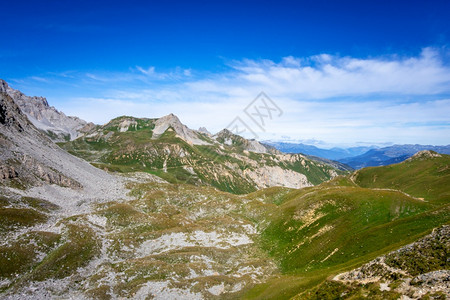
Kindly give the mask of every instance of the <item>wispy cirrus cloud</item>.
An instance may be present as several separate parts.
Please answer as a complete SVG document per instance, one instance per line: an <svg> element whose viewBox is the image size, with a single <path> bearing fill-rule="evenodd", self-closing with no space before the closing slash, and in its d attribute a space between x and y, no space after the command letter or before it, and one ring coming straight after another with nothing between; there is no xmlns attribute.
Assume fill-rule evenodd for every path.
<svg viewBox="0 0 450 300"><path fill-rule="evenodd" d="M260 91L264 91L286 112L281 118L272 124L269 132L261 133L262 138L278 138L284 135L300 139L313 138L331 141L366 141L414 143L450 143L450 68L441 49L424 48L419 55L406 57L395 55L367 58L343 57L325 54L302 58L287 56L278 61L246 59L228 62L225 72L202 72L178 67L168 71L161 71L152 66L148 67L137 66L121 72L80 72L70 73L70 77L38 75L46 80L49 87L55 88L56 82L63 81L77 87L72 97L70 88L58 98L54 97L55 105L67 113L100 123L105 122L111 118L122 114L151 117L156 117L173 112L177 114L191 127L208 126L213 132L225 127ZM29 77L28 84L35 79ZM38 85L45 84L37 80ZM80 92L79 86L85 90Z"/></svg>

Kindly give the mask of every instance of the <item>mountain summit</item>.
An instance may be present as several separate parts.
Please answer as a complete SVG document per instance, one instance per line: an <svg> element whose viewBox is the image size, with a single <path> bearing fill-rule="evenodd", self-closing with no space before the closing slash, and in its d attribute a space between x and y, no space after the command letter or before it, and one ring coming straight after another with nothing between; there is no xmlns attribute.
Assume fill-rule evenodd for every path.
<svg viewBox="0 0 450 300"><path fill-rule="evenodd" d="M193 130L189 129L186 125L182 124L178 117L171 113L171 114L165 116L158 119L157 120L154 125L153 134L152 138L155 139L159 138L162 135L170 128L174 130L177 136L191 144L196 145L208 145L209 143L204 140L200 138L200 132Z"/></svg>
<svg viewBox="0 0 450 300"><path fill-rule="evenodd" d="M213 136L213 138L217 141L224 144L232 146L239 146L246 150L251 152L262 153L280 154L282 153L271 146L264 145L256 140L252 139L249 140L242 137L233 133L227 129L224 129Z"/></svg>
<svg viewBox="0 0 450 300"><path fill-rule="evenodd" d="M33 96L34 97L27 96L21 92L10 87L4 80L0 79L0 92L8 94L20 108L34 126L49 136L53 141L63 141L72 140L78 137L81 133L86 131L94 125L85 121L77 117L67 116L49 105L46 98Z"/></svg>

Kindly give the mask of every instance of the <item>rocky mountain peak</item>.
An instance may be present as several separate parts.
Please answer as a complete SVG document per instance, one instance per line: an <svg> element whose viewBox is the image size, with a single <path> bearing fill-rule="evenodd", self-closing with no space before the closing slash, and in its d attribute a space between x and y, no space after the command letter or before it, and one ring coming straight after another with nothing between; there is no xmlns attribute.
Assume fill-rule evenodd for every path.
<svg viewBox="0 0 450 300"><path fill-rule="evenodd" d="M205 145L210 144L200 138L197 131L189 129L186 125L182 124L179 118L175 115L171 113L171 114L167 115L156 120L152 138L154 139L159 138L170 126L174 130L177 136L191 144L198 145Z"/></svg>
<svg viewBox="0 0 450 300"><path fill-rule="evenodd" d="M158 122L161 124L166 123L175 126L184 126L181 122L179 118L175 115L172 113L171 113L167 115L162 117L157 120L157 124Z"/></svg>
<svg viewBox="0 0 450 300"><path fill-rule="evenodd" d="M200 127L198 130L198 132L203 133L209 136L213 136L212 135L206 128L207 127Z"/></svg>
<svg viewBox="0 0 450 300"><path fill-rule="evenodd" d="M49 136L52 140L57 141L73 140L79 136L82 130L89 123L77 117L67 116L53 107L49 106L47 99L43 97L29 96L25 95L21 91L11 88L5 81L0 79L0 91L9 95L20 108L34 126Z"/></svg>
<svg viewBox="0 0 450 300"><path fill-rule="evenodd" d="M408 159L406 160L408 161L425 159L429 158L442 157L440 154L434 151L430 150L423 150L418 152Z"/></svg>
<svg viewBox="0 0 450 300"><path fill-rule="evenodd" d="M30 105L37 106L43 108L48 108L50 107L46 98L44 97L32 96L32 97L24 95L21 91L11 88L6 81L0 79L0 91L5 92L14 99L14 100L19 106L24 105Z"/></svg>
<svg viewBox="0 0 450 300"><path fill-rule="evenodd" d="M29 122L20 109L14 101L7 93L2 90L0 93L0 124L10 128L14 128L17 130L22 131L25 127L29 125ZM0 85L3 86L1 82Z"/></svg>
<svg viewBox="0 0 450 300"><path fill-rule="evenodd" d="M230 137L236 135L234 134L229 130L225 128L226 129L223 129L214 136L221 137Z"/></svg>
<svg viewBox="0 0 450 300"><path fill-rule="evenodd" d="M260 143L260 142L254 139L245 139L245 138L235 134L227 129L223 129L212 137L217 141L229 145L238 145L242 147L246 150L252 152L261 153L265 153L280 154L280 152L274 148Z"/></svg>
<svg viewBox="0 0 450 300"><path fill-rule="evenodd" d="M5 81L1 79L0 80L0 93L6 93L6 92L9 87L6 81Z"/></svg>

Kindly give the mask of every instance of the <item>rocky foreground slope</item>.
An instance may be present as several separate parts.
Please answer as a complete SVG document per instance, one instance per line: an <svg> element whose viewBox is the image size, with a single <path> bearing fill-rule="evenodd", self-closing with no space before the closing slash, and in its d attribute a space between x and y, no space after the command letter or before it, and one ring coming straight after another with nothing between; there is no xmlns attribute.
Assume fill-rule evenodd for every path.
<svg viewBox="0 0 450 300"><path fill-rule="evenodd" d="M363 297L385 299L450 299L450 263L449 259L450 239L450 226L446 225L432 231L432 233L415 242L373 260L356 269L336 275L333 279L326 282L316 289L296 298L300 299L349 298Z"/></svg>

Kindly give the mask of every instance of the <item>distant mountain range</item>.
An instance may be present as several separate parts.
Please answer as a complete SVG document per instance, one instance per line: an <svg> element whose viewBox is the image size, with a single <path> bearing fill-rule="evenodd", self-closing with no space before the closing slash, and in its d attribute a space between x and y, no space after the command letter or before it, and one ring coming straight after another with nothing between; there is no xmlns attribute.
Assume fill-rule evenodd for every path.
<svg viewBox="0 0 450 300"><path fill-rule="evenodd" d="M450 154L450 145L444 146L423 145L419 145L395 145L387 147L376 149L372 149L361 155L340 159L338 161L348 165L355 169L360 169L365 167L376 166L383 166L387 165L401 162L407 159L419 151L427 150L431 150L443 154Z"/></svg>
<svg viewBox="0 0 450 300"><path fill-rule="evenodd" d="M300 153L308 155L320 157L332 160L337 160L350 157L357 156L363 154L372 149L379 148L376 146L364 146L345 148L333 147L335 148L327 149L319 148L315 146L302 143L274 142L276 141L264 141L264 143L272 146L281 151L285 153Z"/></svg>
<svg viewBox="0 0 450 300"><path fill-rule="evenodd" d="M376 146L364 146L358 147L322 149L315 146L298 143L292 143L268 141L264 141L264 143L270 145L283 152L288 153L301 153L307 155L319 157L337 161L347 165L354 169L359 169L372 166L382 166L402 162L419 151L428 150L432 150L439 153L446 154L450 154L450 145L445 146L423 145L409 145L396 145L380 148Z"/></svg>

